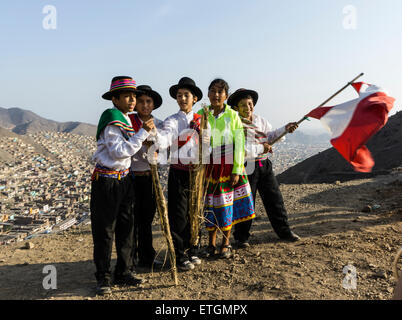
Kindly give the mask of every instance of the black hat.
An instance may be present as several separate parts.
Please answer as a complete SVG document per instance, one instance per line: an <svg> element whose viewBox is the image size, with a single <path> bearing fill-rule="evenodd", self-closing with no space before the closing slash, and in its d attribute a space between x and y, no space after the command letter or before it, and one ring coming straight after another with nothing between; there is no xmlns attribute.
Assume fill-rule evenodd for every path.
<svg viewBox="0 0 402 320"><path fill-rule="evenodd" d="M154 110L158 108L162 105L162 98L159 93L153 90L152 90L151 86L145 85L141 85L136 88L141 92L136 96L140 96L144 94L152 98L154 103Z"/></svg>
<svg viewBox="0 0 402 320"><path fill-rule="evenodd" d="M118 92L125 91L130 91L135 93L139 92L136 87L136 82L133 78L126 76L117 76L112 79L109 91L102 95L102 99L103 98L107 100L112 100L113 94Z"/></svg>
<svg viewBox="0 0 402 320"><path fill-rule="evenodd" d="M240 100L248 96L251 96L253 101L254 106L255 106L258 100L258 93L255 91L242 88L241 88L237 90L232 94L231 94L227 101L228 105L236 108Z"/></svg>
<svg viewBox="0 0 402 320"><path fill-rule="evenodd" d="M182 77L177 85L173 85L169 90L169 92L172 98L176 99L177 95L177 91L182 88L189 89L198 99L199 102L202 99L203 95L201 89L197 87L193 79L187 77Z"/></svg>

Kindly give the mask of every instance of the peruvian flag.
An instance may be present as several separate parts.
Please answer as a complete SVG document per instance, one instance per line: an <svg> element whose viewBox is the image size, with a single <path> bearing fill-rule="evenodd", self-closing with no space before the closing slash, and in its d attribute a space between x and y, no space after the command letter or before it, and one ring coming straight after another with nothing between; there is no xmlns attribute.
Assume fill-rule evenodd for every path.
<svg viewBox="0 0 402 320"><path fill-rule="evenodd" d="M321 120L322 124L329 130L332 136L330 141L333 146L353 167L355 171L364 172L370 172L375 163L370 152L365 145L367 141L387 123L388 119L388 113L392 109L395 99L387 95L384 90L376 86L362 82L358 82L351 84L359 94L359 98L331 107L318 107L305 116Z"/></svg>

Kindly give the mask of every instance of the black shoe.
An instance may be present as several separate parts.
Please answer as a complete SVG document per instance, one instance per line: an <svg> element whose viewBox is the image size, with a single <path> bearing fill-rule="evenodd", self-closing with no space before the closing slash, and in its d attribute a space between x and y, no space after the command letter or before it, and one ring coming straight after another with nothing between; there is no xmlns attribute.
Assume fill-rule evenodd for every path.
<svg viewBox="0 0 402 320"><path fill-rule="evenodd" d="M102 278L97 281L96 292L97 295L103 295L112 293L111 287L111 283L110 278Z"/></svg>
<svg viewBox="0 0 402 320"><path fill-rule="evenodd" d="M242 241L238 240L236 242L236 247L242 249L249 248L250 246L249 242L246 240Z"/></svg>
<svg viewBox="0 0 402 320"><path fill-rule="evenodd" d="M299 241L301 239L298 235L291 231L288 231L290 232L284 234L279 237L283 240L284 240L288 241L293 242Z"/></svg>
<svg viewBox="0 0 402 320"><path fill-rule="evenodd" d="M115 275L114 280L114 284L119 285L137 286L138 285L144 283L144 281L143 279L136 276L134 272L126 272L128 273L117 275Z"/></svg>

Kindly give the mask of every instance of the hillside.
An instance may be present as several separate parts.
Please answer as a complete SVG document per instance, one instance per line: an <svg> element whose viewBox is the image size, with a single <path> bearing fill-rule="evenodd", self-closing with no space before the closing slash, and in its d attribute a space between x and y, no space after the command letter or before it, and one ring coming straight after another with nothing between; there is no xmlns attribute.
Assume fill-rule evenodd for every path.
<svg viewBox="0 0 402 320"><path fill-rule="evenodd" d="M34 133L43 131L75 133L81 135L89 135L94 136L96 133L96 126L90 124L78 122L59 122L43 118L30 111L17 108L9 108L11 109L0 108L0 127L9 129L15 133L22 135L29 133Z"/></svg>
<svg viewBox="0 0 402 320"><path fill-rule="evenodd" d="M179 274L179 287L173 286L169 269L151 272L139 268L138 273L147 281L139 287L114 287L112 295L103 297L95 296L94 264L92 260L93 248L90 225L32 239L33 249L24 249L24 242L0 247L0 280L2 285L0 299L68 299L101 300L108 299L131 300L214 300L241 299L262 300L311 299L335 300L339 299L372 300L391 299L396 283L392 270L395 255L401 244L402 222L402 171L394 174L333 184L298 184L281 186L293 230L303 238L300 242L290 243L279 241L274 233L264 212L259 198L257 198L257 216L253 224L250 248L236 251L233 258L225 260L206 260L193 271ZM54 265L57 271L57 290L46 290L41 286L45 275L42 271L45 265ZM357 288L347 290L341 285L344 278L343 268L349 264L357 269ZM157 220L154 221L154 246L162 259L167 249ZM203 245L207 245L207 234L203 232ZM117 256L113 250L113 266ZM372 209L367 210L369 204Z"/></svg>
<svg viewBox="0 0 402 320"><path fill-rule="evenodd" d="M333 148L329 149L301 162L285 171L277 176L279 183L312 183L333 182L338 180L343 181L359 178L367 178L379 174L389 173L394 169L402 166L402 112L398 112L395 116L390 117L388 123L375 135L368 141L367 146L371 153L375 161L372 173L355 173L349 163Z"/></svg>

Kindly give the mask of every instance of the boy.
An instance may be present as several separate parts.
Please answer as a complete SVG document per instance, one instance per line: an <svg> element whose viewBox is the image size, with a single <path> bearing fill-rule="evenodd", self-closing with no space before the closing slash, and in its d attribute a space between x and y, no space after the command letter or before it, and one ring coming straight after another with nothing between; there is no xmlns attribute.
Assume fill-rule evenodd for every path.
<svg viewBox="0 0 402 320"><path fill-rule="evenodd" d="M131 170L135 176L134 183L134 190L136 198L134 208L134 231L133 254L133 263L144 268L160 267L161 263L155 259L156 252L152 243L152 222L154 218L156 210L156 202L149 163L144 156L148 150L148 146L144 145L132 158ZM158 109L162 104L162 99L159 93L155 91L148 85L141 85L136 88L142 92L137 94L137 101L135 109L137 113L133 114L129 114L135 132L139 132L145 122L153 118L156 128L161 128L163 122L157 119L151 115L152 111Z"/></svg>
<svg viewBox="0 0 402 320"><path fill-rule="evenodd" d="M171 146L171 163L169 171L168 184L168 212L169 222L175 249L177 265L180 270L185 271L194 269L194 265L199 265L201 262L196 253L195 248L190 248L190 240L191 236L189 216L189 187L191 162L195 163L196 159L194 153L188 155L183 152L184 149L193 150L197 147L195 140L191 133L199 124L201 117L192 110L194 104L198 101L202 99L202 91L198 88L193 80L187 77L183 77L176 86L175 84L169 89L171 97L175 99L180 107L180 111L170 116L164 121L162 130L158 130L158 142L159 148L164 149Z"/></svg>
<svg viewBox="0 0 402 320"><path fill-rule="evenodd" d="M91 200L90 204L92 231L94 246L94 261L96 266L97 294L111 293L111 274L110 267L113 239L115 234L116 242L117 261L114 272L114 283L118 285L136 285L142 282L131 272L132 254L133 221L132 208L134 200L133 183L129 171L132 156L140 150L142 144L149 135L149 131L155 127L152 119L147 120L135 135L128 114L134 110L137 95L136 83L131 77L119 76L112 79L110 90L101 97L114 103L114 107L104 111L100 118L97 130L97 150L93 156L96 166L92 176Z"/></svg>
<svg viewBox="0 0 402 320"><path fill-rule="evenodd" d="M272 151L272 147L268 144L286 130L291 133L295 131L298 127L296 123L289 123L283 128L272 131L272 126L263 118L257 115L253 114L258 98L258 92L251 90L239 89L230 96L228 100L228 104L238 111L247 132L246 145L247 161L255 161L254 170L253 172L248 172L248 177L251 187L254 200L258 189L267 214L273 228L279 238L289 241L297 241L301 238L290 230L287 213L278 183L272 169L272 164L268 157L268 153ZM248 239L251 233L249 233L253 220L249 220L235 225L235 229L234 236L237 246L241 248L249 247ZM250 131L256 140L254 144L250 145ZM253 145L258 149L257 153L252 151Z"/></svg>

